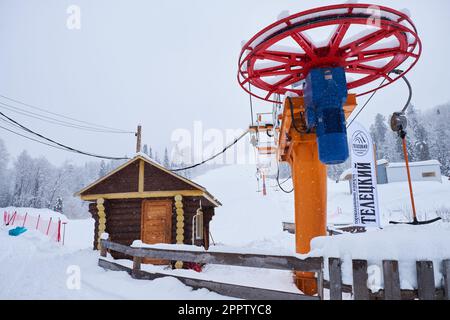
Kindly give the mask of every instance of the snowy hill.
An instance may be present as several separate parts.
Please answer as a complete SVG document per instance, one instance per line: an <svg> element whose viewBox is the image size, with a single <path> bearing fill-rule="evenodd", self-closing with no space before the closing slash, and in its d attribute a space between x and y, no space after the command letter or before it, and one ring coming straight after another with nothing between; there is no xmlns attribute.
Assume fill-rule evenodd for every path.
<svg viewBox="0 0 450 320"><path fill-rule="evenodd" d="M255 175L255 165L238 165L225 167L211 171L195 180L205 187L222 202L223 206L216 209L216 212L211 224L211 232L215 241L232 245L244 245L256 240L261 240L279 235L282 228L282 221L291 221L293 217L293 195L273 191L276 181L268 180L268 197L263 197L261 192L257 192L257 181Z"/></svg>
<svg viewBox="0 0 450 320"><path fill-rule="evenodd" d="M251 165L238 165L225 167L211 171L195 180L211 191L224 205L216 210L216 214L211 224L211 232L216 242L234 245L246 245L260 241L265 242L270 239L282 237L282 222L294 222L294 207L293 194L287 194L278 189L274 180L268 180L268 194L265 198L257 190L257 182L255 176L255 167ZM418 214L420 219L436 218L436 211L450 211L450 181L444 176L442 182L414 182L415 197ZM407 182L378 185L382 223L385 227L391 221L409 221L411 209ZM353 216L352 197L350 193L348 181L338 183L328 180L328 224L353 224ZM291 190L291 185L286 184L283 189Z"/></svg>

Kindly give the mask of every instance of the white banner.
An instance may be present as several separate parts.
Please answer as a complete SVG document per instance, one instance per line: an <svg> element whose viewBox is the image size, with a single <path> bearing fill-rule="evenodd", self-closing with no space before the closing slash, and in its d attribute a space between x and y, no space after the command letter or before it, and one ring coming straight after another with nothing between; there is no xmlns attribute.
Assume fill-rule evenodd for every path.
<svg viewBox="0 0 450 320"><path fill-rule="evenodd" d="M374 153L374 146L370 135L366 129L358 122L353 122L348 131L349 142L352 170L352 184L354 212L354 222L356 226L373 227L380 227L380 223L377 188L376 163Z"/></svg>

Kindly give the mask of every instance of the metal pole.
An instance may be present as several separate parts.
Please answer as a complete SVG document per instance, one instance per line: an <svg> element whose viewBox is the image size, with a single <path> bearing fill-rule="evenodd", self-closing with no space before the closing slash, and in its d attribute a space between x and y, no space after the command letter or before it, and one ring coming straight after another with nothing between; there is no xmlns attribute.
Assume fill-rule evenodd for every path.
<svg viewBox="0 0 450 320"><path fill-rule="evenodd" d="M66 226L67 222L64 222L63 225L63 239L62 244L64 247L65 241L65 234Z"/></svg>
<svg viewBox="0 0 450 320"><path fill-rule="evenodd" d="M22 227L25 227L26 222L28 213L26 212L23 223Z"/></svg>
<svg viewBox="0 0 450 320"><path fill-rule="evenodd" d="M40 215L38 215L38 218L36 226L36 230L38 230L40 219Z"/></svg>
<svg viewBox="0 0 450 320"><path fill-rule="evenodd" d="M410 195L411 202L413 214L414 222L418 222L417 217L415 203L411 178L409 162L408 154L407 149L406 137L407 136L403 135L402 140L403 149L406 167L408 180Z"/></svg>
<svg viewBox="0 0 450 320"><path fill-rule="evenodd" d="M50 218L47 229L46 234L48 236L50 228L52 221L52 217L50 217Z"/></svg>

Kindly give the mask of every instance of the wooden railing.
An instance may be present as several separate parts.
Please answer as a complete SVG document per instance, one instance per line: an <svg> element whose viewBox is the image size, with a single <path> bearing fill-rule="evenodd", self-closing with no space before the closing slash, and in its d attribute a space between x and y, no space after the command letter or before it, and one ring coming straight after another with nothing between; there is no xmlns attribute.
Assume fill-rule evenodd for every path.
<svg viewBox="0 0 450 320"><path fill-rule="evenodd" d="M342 261L338 258L329 258L329 280L325 282L323 276L324 262L322 257L302 259L292 256L283 256L252 254L218 252L152 248L136 248L119 244L106 240L101 240L101 256L106 258L107 250L118 252L133 257L133 267L130 268L102 258L98 261L100 266L108 269L126 271L133 277L137 279L153 279L170 276L175 277L185 284L194 288L205 288L223 295L245 299L313 300L323 299L324 288L329 289L329 300L342 300L344 293L352 294L354 300L410 300L414 299L425 300L432 300L449 299L450 283L450 260L445 260L438 266L444 275L442 286L435 287L434 267L432 261L416 261L416 271L418 288L414 290L402 290L400 284L401 275L399 271L399 261L382 261L382 271L384 282L384 289L374 293L370 291L367 284L368 280L368 262L364 260L352 260L352 270L353 286L342 283ZM316 273L319 291L318 295L313 297L300 294L237 285L184 277L166 273L151 273L141 270L141 263L143 258L200 263L271 269L311 272Z"/></svg>
<svg viewBox="0 0 450 320"><path fill-rule="evenodd" d="M411 300L415 299L424 300L439 300L444 299L449 300L450 280L450 260L446 260L442 261L440 266L444 276L442 286L435 287L434 267L432 261L416 261L416 272L418 288L415 290L402 290L400 283L401 275L399 271L399 262L388 260L382 262L382 270L385 288L373 294L367 287L368 277L368 262L365 260L352 260L352 270L353 286L346 285L342 284L342 279L341 260L337 258L329 258L329 281L325 281L325 286L330 289L330 300L342 300L342 293L352 293L355 300Z"/></svg>
<svg viewBox="0 0 450 320"><path fill-rule="evenodd" d="M116 270L123 270L129 272L132 277L139 279L153 279L161 277L173 276L177 278L185 284L194 288L205 288L223 295L246 299L318 300L323 298L323 258L309 258L303 260L293 256L281 256L233 253L202 251L177 250L153 248L135 248L123 245L106 240L101 240L101 256L106 257L107 250L114 251L133 257L133 268L129 269L116 263L100 258L99 265L105 268ZM237 285L177 276L170 274L161 274L145 272L141 268L141 262L143 258L157 259L198 263L225 265L244 267L262 268L271 269L310 272L314 272L317 276L317 285L320 289L318 295L313 297L300 294L258 288L248 287Z"/></svg>

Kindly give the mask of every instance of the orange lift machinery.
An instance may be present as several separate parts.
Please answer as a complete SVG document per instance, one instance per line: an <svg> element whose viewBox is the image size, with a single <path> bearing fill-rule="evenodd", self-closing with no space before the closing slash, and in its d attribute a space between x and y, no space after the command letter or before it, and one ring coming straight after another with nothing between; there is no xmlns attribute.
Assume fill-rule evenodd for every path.
<svg viewBox="0 0 450 320"><path fill-rule="evenodd" d="M271 132L274 138L278 161L290 163L294 188L296 239L296 253L307 254L310 250L310 243L313 238L326 235L327 219L327 166L345 162L349 156L349 148L347 140L347 120L357 106L357 97L375 92L403 77L417 62L421 54L421 43L414 25L409 16L402 12L385 7L365 4L342 4L312 9L280 19L255 35L242 48L239 60L238 81L242 88L250 95L275 104L272 124L252 124L250 132ZM317 293L315 274L296 272L296 284L304 293L312 295ZM393 71L400 67L405 71L400 74Z"/></svg>

